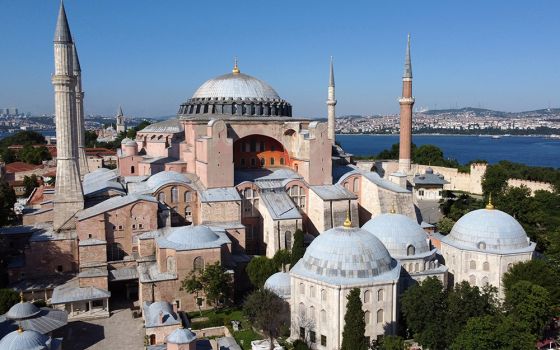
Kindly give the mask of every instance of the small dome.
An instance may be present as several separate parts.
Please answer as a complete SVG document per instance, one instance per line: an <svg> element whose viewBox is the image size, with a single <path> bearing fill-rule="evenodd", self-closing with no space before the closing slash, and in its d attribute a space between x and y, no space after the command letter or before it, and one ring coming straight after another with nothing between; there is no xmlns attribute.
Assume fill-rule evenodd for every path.
<svg viewBox="0 0 560 350"><path fill-rule="evenodd" d="M8 334L0 340L0 349L5 350L48 350L48 344L50 340L48 336L39 333L35 331L30 330L20 331L22 330L17 330Z"/></svg>
<svg viewBox="0 0 560 350"><path fill-rule="evenodd" d="M494 251L515 250L526 249L532 246L522 226L513 217L506 213L495 209L479 209L466 214L457 221L453 227L449 235L445 236L443 241L452 245L473 249Z"/></svg>
<svg viewBox="0 0 560 350"><path fill-rule="evenodd" d="M326 231L318 236L307 249L302 259L293 268L290 273L334 284L350 284L361 283L368 280L382 280L381 276L388 272L395 272L386 279L398 278L400 269L397 262L392 259L389 253L381 241L369 232L359 228L350 228L338 227Z"/></svg>
<svg viewBox="0 0 560 350"><path fill-rule="evenodd" d="M431 167L427 167L425 171L426 174L433 174L433 169Z"/></svg>
<svg viewBox="0 0 560 350"><path fill-rule="evenodd" d="M209 80L202 84L193 95L192 98L222 98L226 99L230 98L235 99L280 99L280 98L276 91L269 85L263 81L248 75L241 73L230 73Z"/></svg>
<svg viewBox="0 0 560 350"><path fill-rule="evenodd" d="M6 312L6 317L10 319L16 320L28 318L36 315L41 312L40 308L29 302L19 302L11 307L7 313Z"/></svg>
<svg viewBox="0 0 560 350"><path fill-rule="evenodd" d="M220 237L212 230L208 226L199 225L197 226L186 226L180 227L176 229L170 234L165 238L169 241L183 245L188 245L212 242L218 240Z"/></svg>
<svg viewBox="0 0 560 350"><path fill-rule="evenodd" d="M170 119L151 124L147 126L143 129L138 132L140 133L178 133L183 132L184 128L182 123L176 118Z"/></svg>
<svg viewBox="0 0 560 350"><path fill-rule="evenodd" d="M183 328L177 328L179 329L175 329L172 333L167 336L166 341L167 343L178 344L188 344L196 340L196 334L191 331L191 330Z"/></svg>
<svg viewBox="0 0 560 350"><path fill-rule="evenodd" d="M400 214L382 214L371 219L364 224L362 228L376 236L385 246L393 257L405 257L409 255L417 255L430 252L430 249L425 231L415 221L404 215Z"/></svg>
<svg viewBox="0 0 560 350"><path fill-rule="evenodd" d="M137 147L137 142L133 140L130 139L130 140L125 143L125 146L128 146Z"/></svg>
<svg viewBox="0 0 560 350"><path fill-rule="evenodd" d="M129 138L124 138L121 142L121 144L126 144L131 141L133 141Z"/></svg>
<svg viewBox="0 0 560 350"><path fill-rule="evenodd" d="M269 277L266 281L264 285L265 288L268 289L284 299L290 298L291 292L290 274L285 272L277 272Z"/></svg>

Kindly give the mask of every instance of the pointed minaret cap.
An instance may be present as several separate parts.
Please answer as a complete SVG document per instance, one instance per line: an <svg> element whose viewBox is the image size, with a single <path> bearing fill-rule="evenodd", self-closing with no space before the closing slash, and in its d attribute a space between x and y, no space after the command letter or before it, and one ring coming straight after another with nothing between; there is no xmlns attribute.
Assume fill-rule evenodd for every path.
<svg viewBox="0 0 560 350"><path fill-rule="evenodd" d="M73 61L74 65L73 66L74 72L81 72L81 69L78 55L75 43L73 45Z"/></svg>
<svg viewBox="0 0 560 350"><path fill-rule="evenodd" d="M122 109L122 106L119 106L119 110L117 116L124 116Z"/></svg>
<svg viewBox="0 0 560 350"><path fill-rule="evenodd" d="M59 11L54 38L54 42L67 43L72 43L72 38L69 27L63 1L61 0Z"/></svg>
<svg viewBox="0 0 560 350"><path fill-rule="evenodd" d="M404 68L403 78L406 78L411 79L412 77L412 67L411 63L410 44L410 34L408 34L407 46L406 51L405 63Z"/></svg>
<svg viewBox="0 0 560 350"><path fill-rule="evenodd" d="M330 73L329 82L329 86L333 87L335 86L334 73L333 56L331 56L330 63Z"/></svg>

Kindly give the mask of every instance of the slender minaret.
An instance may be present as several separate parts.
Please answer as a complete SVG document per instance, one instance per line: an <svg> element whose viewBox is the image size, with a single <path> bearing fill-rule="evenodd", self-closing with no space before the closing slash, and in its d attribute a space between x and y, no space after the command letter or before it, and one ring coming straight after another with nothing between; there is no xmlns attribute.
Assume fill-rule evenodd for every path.
<svg viewBox="0 0 560 350"><path fill-rule="evenodd" d="M335 89L334 74L333 59L331 55L330 68L330 73L328 91L328 97L327 101L328 111L328 138L331 140L332 144L335 144L335 107L337 103L335 96Z"/></svg>
<svg viewBox="0 0 560 350"><path fill-rule="evenodd" d="M73 70L76 81L75 89L76 107L77 141L79 170L82 177L89 172L85 148L85 129L84 110L83 103L84 93L82 88L81 71L78 55L75 43L73 44Z"/></svg>
<svg viewBox="0 0 560 350"><path fill-rule="evenodd" d="M116 129L117 133L125 132L126 131L126 127L124 115L121 106L119 106L119 110L117 115L116 118Z"/></svg>
<svg viewBox="0 0 560 350"><path fill-rule="evenodd" d="M408 174L411 168L412 118L412 111L415 100L412 96L412 70L410 52L410 35L409 33L407 44L403 78L402 96L399 100L400 106L400 136L399 159L399 172L406 174Z"/></svg>
<svg viewBox="0 0 560 350"><path fill-rule="evenodd" d="M61 1L54 39L54 50L55 72L51 79L54 87L55 97L56 130L57 140L57 168L55 189L53 226L56 231L75 228L74 215L84 207L83 193L78 165L76 143L77 138L76 107L76 79L74 75L73 60L73 44L63 3Z"/></svg>

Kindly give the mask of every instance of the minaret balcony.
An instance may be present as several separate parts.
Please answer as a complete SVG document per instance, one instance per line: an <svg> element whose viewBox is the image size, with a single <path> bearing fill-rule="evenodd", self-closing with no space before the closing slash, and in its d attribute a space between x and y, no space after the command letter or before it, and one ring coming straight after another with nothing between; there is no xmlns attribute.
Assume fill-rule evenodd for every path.
<svg viewBox="0 0 560 350"><path fill-rule="evenodd" d="M415 102L415 98L413 97L400 97L398 100L400 104L413 104Z"/></svg>

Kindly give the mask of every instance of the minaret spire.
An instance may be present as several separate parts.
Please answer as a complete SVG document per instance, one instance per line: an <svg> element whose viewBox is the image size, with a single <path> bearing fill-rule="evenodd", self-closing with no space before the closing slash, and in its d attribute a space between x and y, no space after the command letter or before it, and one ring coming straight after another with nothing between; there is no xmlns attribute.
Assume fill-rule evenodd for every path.
<svg viewBox="0 0 560 350"><path fill-rule="evenodd" d="M85 149L85 121L83 101L84 95L82 87L82 77L80 64L76 46L74 42L73 47L73 61L74 75L76 79L75 93L76 103L76 112L77 150L79 169L81 177L90 172L89 171Z"/></svg>
<svg viewBox="0 0 560 350"><path fill-rule="evenodd" d="M240 72L239 68L238 67L238 61L237 57L234 57L234 66L232 70L232 73L235 74L239 74Z"/></svg>
<svg viewBox="0 0 560 350"><path fill-rule="evenodd" d="M327 106L328 118L328 137L333 145L335 144L335 107L337 103L335 96L335 88L334 67L333 58L331 55L330 66L330 70L328 92Z"/></svg>
<svg viewBox="0 0 560 350"><path fill-rule="evenodd" d="M76 97L76 77L74 67L74 48L63 3L61 1L54 39L54 53L55 71L52 77L52 83L54 87L57 147L57 169L55 190L53 228L57 231L75 228L75 214L84 207L83 192L79 173L77 140Z"/></svg>
<svg viewBox="0 0 560 350"><path fill-rule="evenodd" d="M399 156L399 172L403 174L408 174L411 169L411 155L412 133L412 111L415 100L412 94L412 68L410 50L410 35L409 33L407 40L406 52L404 70L402 81L402 96L399 100L400 108L400 133Z"/></svg>

